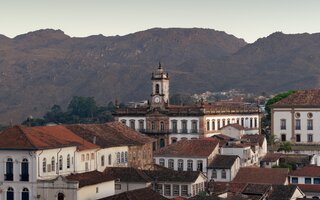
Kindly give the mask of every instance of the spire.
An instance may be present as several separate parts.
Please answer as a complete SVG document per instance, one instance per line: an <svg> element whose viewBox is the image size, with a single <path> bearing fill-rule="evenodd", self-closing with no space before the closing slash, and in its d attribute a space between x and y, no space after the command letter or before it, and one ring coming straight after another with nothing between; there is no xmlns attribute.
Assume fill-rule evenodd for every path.
<svg viewBox="0 0 320 200"><path fill-rule="evenodd" d="M162 69L161 62L159 60L159 65L158 69Z"/></svg>

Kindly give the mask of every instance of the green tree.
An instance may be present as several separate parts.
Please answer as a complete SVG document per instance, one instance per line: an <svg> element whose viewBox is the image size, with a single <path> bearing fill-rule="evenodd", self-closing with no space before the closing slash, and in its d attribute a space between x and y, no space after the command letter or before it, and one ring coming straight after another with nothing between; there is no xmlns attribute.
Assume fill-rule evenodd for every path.
<svg viewBox="0 0 320 200"><path fill-rule="evenodd" d="M278 151L283 151L288 152L292 151L292 147L290 142L284 142L282 143L281 143L279 148Z"/></svg>
<svg viewBox="0 0 320 200"><path fill-rule="evenodd" d="M75 118L92 118L96 116L97 106L94 97L86 97L74 96L70 102L68 106L68 113L69 111L72 116L78 116Z"/></svg>
<svg viewBox="0 0 320 200"><path fill-rule="evenodd" d="M289 91L281 93L268 100L266 104L265 109L267 113L267 119L270 120L271 118L271 105L287 97L295 92L296 91L290 90Z"/></svg>

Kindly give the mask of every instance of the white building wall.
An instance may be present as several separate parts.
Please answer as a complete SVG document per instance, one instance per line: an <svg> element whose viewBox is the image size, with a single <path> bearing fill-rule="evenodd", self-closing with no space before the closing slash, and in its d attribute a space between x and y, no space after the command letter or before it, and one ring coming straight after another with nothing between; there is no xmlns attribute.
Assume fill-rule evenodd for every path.
<svg viewBox="0 0 320 200"><path fill-rule="evenodd" d="M187 166L188 160L192 160L193 164L193 171L197 171L197 163L198 161L202 161L203 163L203 172L206 173L207 173L207 168L208 164L207 162L207 158L190 158L172 157L154 157L155 161L156 164L160 164L160 159L164 159L165 160L165 164L164 166L168 168L168 163L169 159L173 159L174 161L174 170L177 171L178 171L178 160L182 159L183 161L183 171L187 171Z"/></svg>
<svg viewBox="0 0 320 200"><path fill-rule="evenodd" d="M260 125L260 121L259 114L251 114L243 115L237 114L239 115L219 115L209 116L205 116L204 120L205 124L209 119L210 123L210 126L209 131L218 131L223 125L222 121L225 120L225 124L226 126L229 118L230 124L235 123L237 123L237 119L239 119L239 124L242 125L241 122L241 118L245 119L244 120L244 122L243 127L248 128L256 128L258 129ZM257 127L254 127L254 121L255 117L257 120ZM212 123L213 119L215 122L215 127L212 127ZM250 119L252 119L252 127L250 127ZM220 125L219 127L217 121L220 120Z"/></svg>
<svg viewBox="0 0 320 200"><path fill-rule="evenodd" d="M118 147L114 147L101 149L98 151L97 152L97 170L100 171L105 171L103 170L107 167L118 167L116 166L127 167L128 165L128 159L123 162L121 162L121 155L127 153L127 157L128 155L128 146L122 146ZM120 162L118 162L117 155L119 152L120 154ZM104 165L102 165L102 156L104 156ZM111 163L109 163L109 156L111 156Z"/></svg>
<svg viewBox="0 0 320 200"><path fill-rule="evenodd" d="M124 117L119 117L118 120L120 122L125 122L125 126L126 124L129 128L130 126L130 121L133 120L134 120L135 124L135 127L136 131L139 131L139 121L141 121L142 119L143 123L143 129L146 129L146 117L142 117L128 116L122 116Z"/></svg>
<svg viewBox="0 0 320 200"><path fill-rule="evenodd" d="M78 197L77 200L91 200L100 199L106 197L111 196L115 194L114 181L110 181L106 182L94 185L86 186L78 189L77 194Z"/></svg>
<svg viewBox="0 0 320 200"><path fill-rule="evenodd" d="M117 194L125 192L134 190L139 189L145 188L151 186L151 182L147 183L142 183L132 182L128 183L130 182L121 182L121 179L120 182L116 182L115 184L121 184L121 189L115 189L115 194Z"/></svg>

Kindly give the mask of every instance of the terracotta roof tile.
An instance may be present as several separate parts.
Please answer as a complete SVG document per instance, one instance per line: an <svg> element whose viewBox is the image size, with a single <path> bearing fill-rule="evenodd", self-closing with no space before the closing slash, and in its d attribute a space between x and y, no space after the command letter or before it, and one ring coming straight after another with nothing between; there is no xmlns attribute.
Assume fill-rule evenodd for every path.
<svg viewBox="0 0 320 200"><path fill-rule="evenodd" d="M154 153L154 157L158 156L165 157L208 157L215 149L219 143L220 142L216 139L210 138L204 138L206 139L185 140L181 140L174 144L169 145L160 149Z"/></svg>
<svg viewBox="0 0 320 200"><path fill-rule="evenodd" d="M208 166L208 168L221 169L230 169L233 165L238 157L239 156L233 155L216 155L213 160Z"/></svg>
<svg viewBox="0 0 320 200"><path fill-rule="evenodd" d="M145 183L153 181L153 179L152 179L140 170L132 167L106 167L104 173L109 175L115 178L120 180L120 182L141 182Z"/></svg>
<svg viewBox="0 0 320 200"><path fill-rule="evenodd" d="M260 148L262 146L265 140L265 139L264 135L260 134L247 134L243 135L241 139L242 141L245 140L250 143L255 143L259 144Z"/></svg>
<svg viewBox="0 0 320 200"><path fill-rule="evenodd" d="M107 182L114 180L115 180L115 178L109 174L106 174L102 172L96 171L92 171L90 172L89 172L73 174L66 176L67 181L68 180L77 181L79 182L79 188L84 187L90 185L95 185L100 183Z"/></svg>
<svg viewBox="0 0 320 200"><path fill-rule="evenodd" d="M297 184L298 187L304 192L315 192L320 193L320 185L316 184Z"/></svg>
<svg viewBox="0 0 320 200"><path fill-rule="evenodd" d="M312 165L307 165L309 166L304 166L304 167L290 172L290 176L298 176L315 177L320 177L320 166Z"/></svg>
<svg viewBox="0 0 320 200"><path fill-rule="evenodd" d="M262 159L261 161L268 162L275 162L281 158L282 156L282 154L280 153L267 153Z"/></svg>
<svg viewBox="0 0 320 200"><path fill-rule="evenodd" d="M293 107L291 106L300 107L320 107L320 89L314 89L310 90L300 90L277 102L272 105L272 107L276 108L287 107Z"/></svg>
<svg viewBox="0 0 320 200"><path fill-rule="evenodd" d="M168 198L166 198L161 195L157 192L154 191L150 188L142 188L144 189L139 189L121 193L116 195L99 199L100 200L168 200Z"/></svg>
<svg viewBox="0 0 320 200"><path fill-rule="evenodd" d="M81 124L71 125L65 126L79 136L83 138L88 141L93 141L93 138L96 137L96 144L104 148L119 146L130 146L143 145L155 141L155 139L142 134L134 130L119 122L111 122L104 124Z"/></svg>
<svg viewBox="0 0 320 200"><path fill-rule="evenodd" d="M80 137L75 134L71 131L63 126L45 126L33 127L15 126L5 130L0 133L0 149L26 149L30 150L43 149L48 149L65 147L72 146L77 146L79 150L85 149L89 149L98 148L98 146L84 140Z"/></svg>
<svg viewBox="0 0 320 200"><path fill-rule="evenodd" d="M297 187L296 185L273 185L272 188L272 192L268 199L269 200L287 200L292 199L293 196L295 191L296 191Z"/></svg>
<svg viewBox="0 0 320 200"><path fill-rule="evenodd" d="M246 183L267 184L271 184L282 185L286 183L289 170L288 169L278 168L262 168L248 167L244 167L246 168L241 168L232 182L239 183Z"/></svg>

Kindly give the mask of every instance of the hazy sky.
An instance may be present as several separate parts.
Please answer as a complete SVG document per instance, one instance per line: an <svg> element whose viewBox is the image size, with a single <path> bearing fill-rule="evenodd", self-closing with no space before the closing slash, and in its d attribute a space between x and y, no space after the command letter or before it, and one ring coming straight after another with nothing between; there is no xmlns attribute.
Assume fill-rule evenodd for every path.
<svg viewBox="0 0 320 200"><path fill-rule="evenodd" d="M67 35L81 37L92 35L102 34L106 36L117 35L123 35L155 27L180 27L187 28L192 27L209 28L224 31L237 37L245 39L248 42L253 42L260 37L265 37L276 31L281 31L285 33L320 32L320 0L205 0L104 0L0 0L0 34L12 37L27 32L45 28L62 29Z"/></svg>

